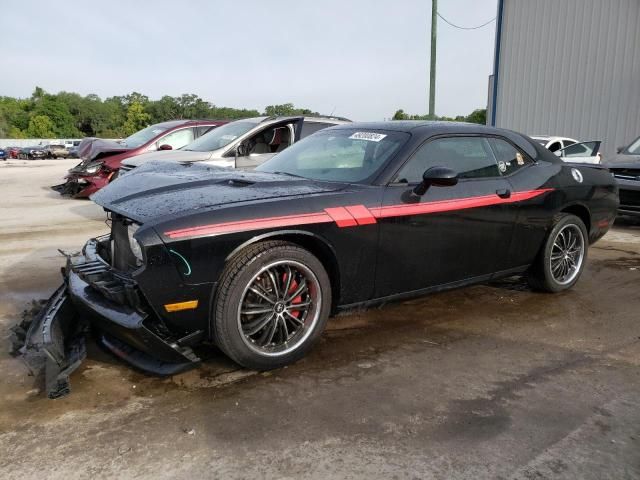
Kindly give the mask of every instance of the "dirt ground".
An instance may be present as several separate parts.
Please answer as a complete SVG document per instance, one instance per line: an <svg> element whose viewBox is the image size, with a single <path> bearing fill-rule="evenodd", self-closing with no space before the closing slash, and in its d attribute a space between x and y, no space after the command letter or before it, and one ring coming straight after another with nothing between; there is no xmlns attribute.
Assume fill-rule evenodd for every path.
<svg viewBox="0 0 640 480"><path fill-rule="evenodd" d="M533 293L517 281L467 288L335 318L311 355L289 368L261 374L240 369L213 351L200 368L168 379L141 376L91 344L87 361L72 377L72 395L52 402L40 396L22 363L9 356L8 331L32 299L47 298L59 284L63 259L56 249L78 250L87 238L106 232L103 211L89 201L64 199L45 187L57 183L74 161L0 161L0 448L1 479L150 478L361 478L640 479L640 223L619 222L605 238L592 247L584 276L572 291L558 295Z"/></svg>

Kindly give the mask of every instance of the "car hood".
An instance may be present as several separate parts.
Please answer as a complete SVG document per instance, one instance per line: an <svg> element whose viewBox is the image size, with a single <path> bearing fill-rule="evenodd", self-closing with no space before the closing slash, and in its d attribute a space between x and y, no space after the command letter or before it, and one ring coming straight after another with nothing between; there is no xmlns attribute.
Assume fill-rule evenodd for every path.
<svg viewBox="0 0 640 480"><path fill-rule="evenodd" d="M191 162L207 160L211 157L211 152L208 151L202 152L179 150L175 150L173 151L160 151L147 153L126 159L123 163L127 165L127 166L138 167L151 161L180 162Z"/></svg>
<svg viewBox="0 0 640 480"><path fill-rule="evenodd" d="M128 147L113 140L108 140L90 137L82 140L78 147L78 156L82 159L91 161L103 157L120 153L131 150L131 147Z"/></svg>
<svg viewBox="0 0 640 480"><path fill-rule="evenodd" d="M623 154L619 154L614 157L606 161L605 165L610 168L640 168L640 155Z"/></svg>
<svg viewBox="0 0 640 480"><path fill-rule="evenodd" d="M246 171L195 164L182 164L170 162L150 162L119 178L92 196L92 200L106 209L120 214L140 223L165 219L174 215L219 208L232 204L265 201L269 199L328 193L343 189L345 185L326 182L318 182L286 175Z"/></svg>

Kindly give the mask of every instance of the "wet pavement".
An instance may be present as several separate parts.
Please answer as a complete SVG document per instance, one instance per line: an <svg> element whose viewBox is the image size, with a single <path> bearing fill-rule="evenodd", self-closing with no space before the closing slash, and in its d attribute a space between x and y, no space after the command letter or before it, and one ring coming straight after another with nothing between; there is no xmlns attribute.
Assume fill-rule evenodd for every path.
<svg viewBox="0 0 640 480"><path fill-rule="evenodd" d="M0 478L395 478L640 479L640 222L623 221L591 249L585 273L573 291L557 295L534 293L518 280L451 291L364 312L356 312L332 319L321 341L308 357L290 367L263 374L240 369L216 351L206 351L202 367L171 378L148 377L134 372L91 343L87 362L72 377L72 395L52 402L41 397L21 362L9 356L8 331L32 299L46 298L59 284L62 259L57 249L78 250L87 238L106 231L103 212L89 201L63 199L43 187L55 183L74 162L35 161L0 165L0 296L0 425Z"/></svg>

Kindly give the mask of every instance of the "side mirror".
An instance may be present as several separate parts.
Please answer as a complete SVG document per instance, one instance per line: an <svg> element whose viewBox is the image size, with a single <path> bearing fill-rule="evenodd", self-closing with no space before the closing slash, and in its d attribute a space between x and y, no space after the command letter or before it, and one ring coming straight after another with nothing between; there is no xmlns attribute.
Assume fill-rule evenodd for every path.
<svg viewBox="0 0 640 480"><path fill-rule="evenodd" d="M441 166L435 166L428 169L424 172L422 182L413 189L413 193L418 196L424 195L429 187L433 185L434 186L443 187L456 185L458 182L458 173L451 169Z"/></svg>
<svg viewBox="0 0 640 480"><path fill-rule="evenodd" d="M241 143L236 147L235 151L236 157L243 157L248 155L248 149L246 144Z"/></svg>
<svg viewBox="0 0 640 480"><path fill-rule="evenodd" d="M627 147L623 146L618 146L617 148L617 152L618 154L622 153L625 149Z"/></svg>
<svg viewBox="0 0 640 480"><path fill-rule="evenodd" d="M174 148L171 145L167 144L163 144L159 146L159 150L163 151L164 150L171 150Z"/></svg>

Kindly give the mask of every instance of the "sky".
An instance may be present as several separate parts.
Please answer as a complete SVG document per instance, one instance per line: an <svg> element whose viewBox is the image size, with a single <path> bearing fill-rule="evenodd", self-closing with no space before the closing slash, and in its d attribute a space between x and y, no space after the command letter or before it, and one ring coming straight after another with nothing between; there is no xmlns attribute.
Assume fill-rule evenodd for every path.
<svg viewBox="0 0 640 480"><path fill-rule="evenodd" d="M29 97L37 85L52 93L64 90L105 97L138 91L154 99L165 95L196 94L216 105L263 110L265 106L290 102L323 113L344 116L354 120L384 120L401 107L406 113L427 114L428 102L431 0L180 0L130 1L112 0L105 2L70 0L59 2L24 0L2 0L3 33L0 42L0 96ZM495 21L480 30L458 30L438 20L436 115L465 115L477 108L486 108L488 79L493 65ZM467 27L480 25L496 16L497 0L438 0L438 11L452 23Z"/></svg>

